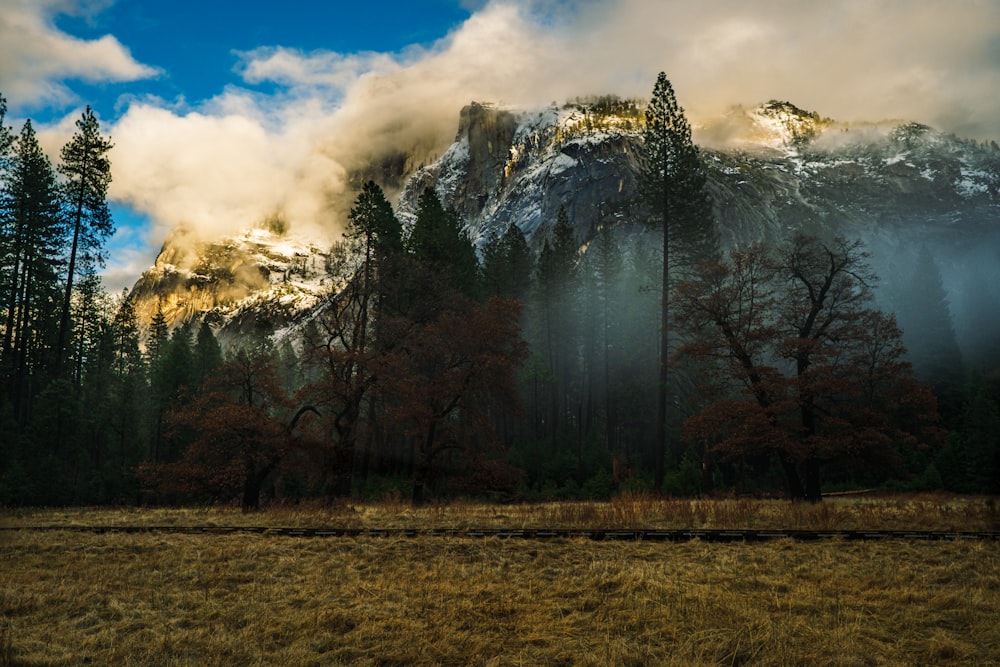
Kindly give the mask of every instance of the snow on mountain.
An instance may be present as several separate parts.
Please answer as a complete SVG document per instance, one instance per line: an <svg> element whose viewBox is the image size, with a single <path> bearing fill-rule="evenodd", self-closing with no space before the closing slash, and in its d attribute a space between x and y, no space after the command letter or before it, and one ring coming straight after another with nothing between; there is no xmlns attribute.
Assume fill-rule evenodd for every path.
<svg viewBox="0 0 1000 667"><path fill-rule="evenodd" d="M239 236L209 242L198 240L190 230L179 228L167 239L154 265L141 276L131 293L140 323L147 326L159 308L171 327L195 318L202 319L217 328L222 341L256 330L282 330L301 322L333 289L326 271L328 253L311 241L288 236L278 230L256 227Z"/></svg>
<svg viewBox="0 0 1000 667"><path fill-rule="evenodd" d="M517 224L537 249L563 206L583 237L606 217L613 216L619 203L634 196L641 114L634 103L612 99L597 103L554 106L532 112L517 112L474 103L462 110L456 141L437 162L417 170L409 180L399 199L399 213L404 220L412 220L420 193L432 186L446 206L453 206L467 222L471 238L481 244L504 232L509 224Z"/></svg>
<svg viewBox="0 0 1000 667"><path fill-rule="evenodd" d="M947 243L951 249L992 247L1000 230L1000 148L946 135L918 123L885 122L866 124L842 124L784 102L772 101L752 109L735 108L724 117L694 131L701 147L721 238L729 246L756 240L775 241L796 228L859 238L882 255L906 253L922 242ZM517 224L537 251L564 207L583 249L600 225L612 224L623 244L641 243L656 232L644 227L629 204L634 204L643 115L636 103L607 96L527 112L474 103L461 110L455 141L435 162L417 168L406 179L396 207L403 224L412 224L419 195L429 186L466 221L470 237L481 245L503 233L510 224ZM284 235L279 226L250 229L242 237L199 243L184 229L176 231L133 291L141 321L148 323L159 303L171 323L201 316L229 337L260 327L293 328L312 315L332 288L325 274L326 252L313 244ZM957 251L945 259L960 268L963 254Z"/></svg>

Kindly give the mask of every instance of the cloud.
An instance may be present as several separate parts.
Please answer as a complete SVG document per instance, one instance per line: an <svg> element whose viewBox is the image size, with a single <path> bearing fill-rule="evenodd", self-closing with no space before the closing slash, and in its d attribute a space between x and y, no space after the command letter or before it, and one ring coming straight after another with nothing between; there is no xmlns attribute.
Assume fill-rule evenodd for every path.
<svg viewBox="0 0 1000 667"><path fill-rule="evenodd" d="M336 91L343 91L352 85L361 75L385 73L399 69L396 60L389 54L370 52L344 55L332 52L320 51L309 53L286 47L261 47L250 51L237 53L241 61L237 70L245 81L252 84L270 82L297 89L325 88Z"/></svg>
<svg viewBox="0 0 1000 667"><path fill-rule="evenodd" d="M116 145L111 154L114 176L108 196L146 214L160 225L160 238L176 225L187 224L203 237L236 233L273 214L285 214L301 227L323 221L326 190L339 190L343 171L312 151L313 130L322 118L306 113L276 134L251 115L238 113L211 116L196 111L181 115L146 104L133 105L112 130ZM218 106L239 107L250 103L231 93L229 101L217 101Z"/></svg>
<svg viewBox="0 0 1000 667"><path fill-rule="evenodd" d="M106 81L130 81L154 76L158 71L134 60L127 49L113 36L107 35L95 40L78 39L59 30L51 21L55 12L93 12L100 3L76 3L65 0L0 0L0 89L14 107L38 104L64 104L74 102L75 96L63 81L67 79L79 79L93 82Z"/></svg>
<svg viewBox="0 0 1000 667"><path fill-rule="evenodd" d="M528 107L590 94L648 97L658 71L666 71L693 122L707 121L736 104L756 104L776 97L840 120L913 119L973 138L996 138L1000 131L1000 63L1000 2L970 2L955 6L933 0L830 0L821 4L791 0L699 0L498 0L472 3L473 16L435 44L389 53L304 52L278 44L236 54L242 83L193 108L146 100L133 102L111 130L114 140L112 197L154 218L161 239L174 224L186 223L208 234L236 233L264 217L281 211L294 229L337 235L353 193L348 176L390 155L410 155L414 165L441 153L454 137L460 107L473 100ZM143 67L123 59L120 76L141 76Z"/></svg>
<svg viewBox="0 0 1000 667"><path fill-rule="evenodd" d="M1000 99L990 93L1000 81L1000 2L971 2L951 6L936 0L835 0L821 3L790 0L759 0L755 2L720 0L646 2L638 0L588 4L577 14L571 32L586 43L580 67L593 71L595 78L618 71L627 75L627 63L648 77L647 65L668 72L681 102L694 117L708 117L733 104L753 104L775 98L789 100L798 105L841 120L914 119L978 139L1000 135Z"/></svg>

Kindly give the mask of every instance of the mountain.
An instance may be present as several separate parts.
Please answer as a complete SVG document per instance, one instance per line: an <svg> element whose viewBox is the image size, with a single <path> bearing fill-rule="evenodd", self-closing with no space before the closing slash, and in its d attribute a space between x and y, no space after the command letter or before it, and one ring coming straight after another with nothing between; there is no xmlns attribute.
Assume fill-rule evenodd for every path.
<svg viewBox="0 0 1000 667"><path fill-rule="evenodd" d="M958 228L966 232L993 231L1000 211L1000 149L946 135L916 123L845 124L822 118L786 102L773 101L754 109L734 109L725 117L694 131L700 142L723 239L730 244L775 238L798 226L865 236L893 233L937 236ZM621 215L621 205L634 197L641 114L635 106L624 102L569 105L520 114L475 104L462 110L457 140L438 161L415 171L399 199L403 214L414 212L417 198L426 187L434 187L446 205L454 206L468 223L473 239L488 239L515 222L536 245L563 205L583 242L603 218Z"/></svg>
<svg viewBox="0 0 1000 667"><path fill-rule="evenodd" d="M772 101L754 108L735 107L723 116L694 129L694 138L701 148L722 240L727 246L752 241L772 242L799 228L864 240L885 283L881 296L891 308L920 249L928 247L940 270L960 338L983 325L980 310L996 311L1000 297L1000 262L995 249L1000 223L1000 148L954 137L913 122L842 123L799 108L788 102ZM643 112L637 103L608 96L530 111L517 111L474 102L461 110L455 142L436 160L403 177L396 210L405 223L413 221L419 195L428 187L434 188L446 206L453 206L467 223L470 235L480 246L516 223L537 251L564 206L582 248L601 224L614 224L622 244L641 242L656 235L636 220L627 205L635 198ZM148 322L159 303L172 323L199 316L216 325L225 339L263 323L280 328L293 327L317 308L330 288L324 276L327 246L293 238L279 223L255 227L241 237L194 243L183 229L167 240L154 266L143 275L132 292L142 321ZM973 272L978 285L968 284Z"/></svg>
<svg viewBox="0 0 1000 667"><path fill-rule="evenodd" d="M159 308L171 327L193 319L204 320L215 327L223 344L238 336L256 331L287 330L306 320L330 292L332 287L326 271L328 253L313 242L292 237L278 224L249 229L244 235L211 242L199 240L191 230L182 227L175 230L165 242L152 267L143 273L130 293L141 325L147 326Z"/></svg>

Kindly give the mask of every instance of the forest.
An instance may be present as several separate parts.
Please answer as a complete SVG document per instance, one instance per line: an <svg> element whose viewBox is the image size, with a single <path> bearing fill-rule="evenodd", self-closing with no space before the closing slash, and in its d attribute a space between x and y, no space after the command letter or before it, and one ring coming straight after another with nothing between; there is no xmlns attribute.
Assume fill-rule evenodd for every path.
<svg viewBox="0 0 1000 667"><path fill-rule="evenodd" d="M430 189L422 193L413 225L404 225L377 183L368 180L356 195L343 238L330 250L330 296L296 336L278 339L265 323L223 350L209 323L194 320L171 329L160 311L144 335L128 293L108 294L100 282L104 244L114 230L107 203L111 145L88 106L55 167L41 149L29 119L18 133L4 124L5 103L0 104L0 505L239 503L247 511L270 502L398 497L418 504L441 498L473 497L497 501L608 497L626 491L672 495L754 495L818 501L830 490L874 488L992 493L1000 492L1000 383L995 375L924 363L929 372L916 376L895 316L875 307L877 279L864 247L853 239L792 234L778 246L719 247L698 150L668 80L661 73L644 113L641 196L583 239L563 210L536 253L516 225L477 248L459 216ZM622 224L645 224L663 242L658 245L623 243Z"/></svg>

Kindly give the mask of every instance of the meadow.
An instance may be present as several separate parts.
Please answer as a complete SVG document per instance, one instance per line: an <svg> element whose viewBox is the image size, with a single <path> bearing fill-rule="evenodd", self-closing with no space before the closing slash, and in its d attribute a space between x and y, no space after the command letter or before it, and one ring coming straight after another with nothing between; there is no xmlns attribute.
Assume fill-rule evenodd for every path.
<svg viewBox="0 0 1000 667"><path fill-rule="evenodd" d="M606 542L578 539L516 540L437 537L292 538L252 534L93 533L56 531L0 530L0 665L797 665L1000 664L1000 542L975 540L915 541L778 540L745 544ZM678 500L626 497L611 502L497 506L460 503L414 509L402 503L278 508L250 515L229 508L9 510L0 513L0 527L116 525L236 525L447 528L757 528L997 530L997 510L990 500L931 497L844 499L809 505L749 500Z"/></svg>

